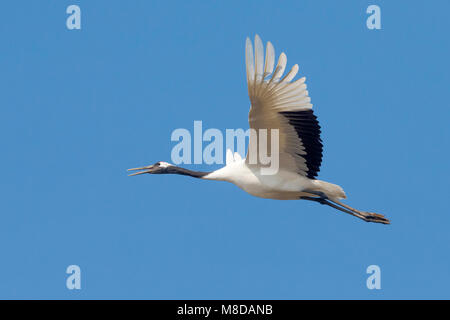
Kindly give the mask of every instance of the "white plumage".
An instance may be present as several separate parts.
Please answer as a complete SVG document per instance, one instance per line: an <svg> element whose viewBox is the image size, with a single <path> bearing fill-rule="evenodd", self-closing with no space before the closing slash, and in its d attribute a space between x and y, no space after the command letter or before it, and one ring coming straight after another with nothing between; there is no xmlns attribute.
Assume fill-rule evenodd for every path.
<svg viewBox="0 0 450 320"><path fill-rule="evenodd" d="M278 150L279 158L278 170L272 174L264 174L262 169L267 168L267 164L263 164L258 157L260 145L256 135L250 135L249 146L246 158L242 159L238 153L227 150L226 157L226 166L213 172L197 172L159 162L154 165L128 170L145 170L132 174L153 173L170 173L186 175L207 180L218 180L230 182L252 195L263 198L284 200L305 199L325 204L367 221L388 224L389 220L378 214L360 211L341 203L338 199L347 198L340 186L316 179L322 160L322 142L320 138L320 126L313 112L304 77L293 81L299 70L297 63L284 75L287 63L287 56L282 52L275 67L275 51L273 45L268 41L264 57L264 48L261 39L256 35L253 49L251 40L247 37L245 52L247 83L251 105L249 115L249 127L256 132L266 131L268 138L276 130L279 136L276 145L272 145L271 139L267 138L267 155Z"/></svg>

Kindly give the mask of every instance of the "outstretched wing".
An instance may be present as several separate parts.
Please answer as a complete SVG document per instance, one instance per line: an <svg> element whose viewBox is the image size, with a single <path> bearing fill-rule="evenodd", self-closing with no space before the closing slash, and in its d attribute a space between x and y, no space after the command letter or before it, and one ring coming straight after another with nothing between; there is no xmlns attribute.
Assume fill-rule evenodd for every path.
<svg viewBox="0 0 450 320"><path fill-rule="evenodd" d="M323 145L320 136L320 127L316 117L313 113L304 77L292 82L298 71L298 64L294 65L290 71L283 77L287 61L286 55L282 52L275 68L275 53L273 45L268 41L266 48L266 56L264 60L264 48L261 40L257 34L255 40L255 48L254 52L251 40L247 37L246 44L246 65L248 89L251 105L249 116L249 126L257 132L261 129L267 129L269 133L271 129L279 129L279 162L280 168L299 173L312 179L316 177L320 169ZM255 136L250 135L250 141L246 161L249 161L250 150L259 150ZM268 145L267 149L272 150L270 134L267 139Z"/></svg>

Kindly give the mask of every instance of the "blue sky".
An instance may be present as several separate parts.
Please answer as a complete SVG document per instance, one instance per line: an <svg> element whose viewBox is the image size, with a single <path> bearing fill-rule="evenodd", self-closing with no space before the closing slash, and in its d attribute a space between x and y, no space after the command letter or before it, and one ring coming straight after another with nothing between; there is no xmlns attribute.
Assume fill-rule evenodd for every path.
<svg viewBox="0 0 450 320"><path fill-rule="evenodd" d="M117 299L339 299L450 298L450 213L448 208L449 142L449 2L367 1L183 1L46 1L3 1L0 16L0 128L2 180L0 210L0 298ZM319 178L344 186L350 206L386 214L393 222L388 226L367 223L314 203L257 199L228 183L197 180L179 176L151 176L127 177L126 168L170 160L172 130L179 128L192 129L194 120L202 120L204 128L246 128L249 104L245 79L244 52L245 38L256 33L287 54L289 67L298 62L301 76L305 75L315 111L323 128L324 156ZM66 8L73 3L81 6L82 30L66 29ZM66 289L66 267L73 264L81 266L82 290ZM381 7L382 30L368 30L366 8L372 3ZM381 267L381 290L366 289L366 267L375 264ZM198 165L199 170L212 170L220 166Z"/></svg>

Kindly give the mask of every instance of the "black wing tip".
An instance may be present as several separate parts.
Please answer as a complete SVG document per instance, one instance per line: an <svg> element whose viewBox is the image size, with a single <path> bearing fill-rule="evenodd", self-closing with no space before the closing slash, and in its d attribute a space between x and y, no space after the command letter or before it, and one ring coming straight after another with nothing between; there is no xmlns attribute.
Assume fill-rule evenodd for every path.
<svg viewBox="0 0 450 320"><path fill-rule="evenodd" d="M299 155L305 159L308 170L306 173L308 178L313 179L317 177L322 161L323 144L320 136L321 132L321 128L317 119L318 116L314 115L312 108L307 110L295 111L283 111L278 113L284 116L295 129L298 136L302 141L306 154Z"/></svg>

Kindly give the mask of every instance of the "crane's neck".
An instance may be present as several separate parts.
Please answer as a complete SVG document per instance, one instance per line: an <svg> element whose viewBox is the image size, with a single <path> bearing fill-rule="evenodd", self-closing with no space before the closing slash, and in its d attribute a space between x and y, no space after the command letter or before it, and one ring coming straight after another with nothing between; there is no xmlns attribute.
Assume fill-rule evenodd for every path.
<svg viewBox="0 0 450 320"><path fill-rule="evenodd" d="M190 176L196 178L203 178L212 172L209 172L195 171L180 167L174 166L169 166L164 172L164 173L171 174L176 174Z"/></svg>
<svg viewBox="0 0 450 320"><path fill-rule="evenodd" d="M164 170L165 171L160 173L172 174L176 174L190 176L196 178L208 180L226 181L230 181L230 174L233 175L233 172L230 172L230 169L226 166L214 171L207 172L199 171L195 171L184 168L171 165Z"/></svg>

